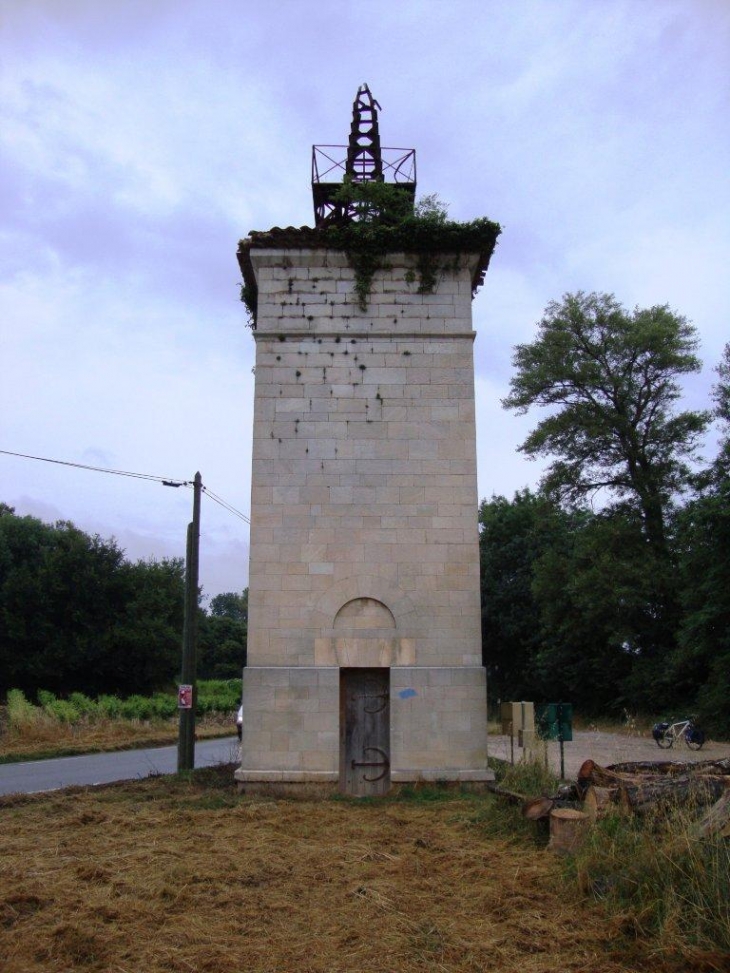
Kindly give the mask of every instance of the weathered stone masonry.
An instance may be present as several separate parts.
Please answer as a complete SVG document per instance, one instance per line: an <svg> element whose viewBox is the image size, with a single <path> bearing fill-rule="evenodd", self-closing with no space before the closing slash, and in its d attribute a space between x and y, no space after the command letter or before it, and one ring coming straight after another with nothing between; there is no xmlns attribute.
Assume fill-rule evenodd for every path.
<svg viewBox="0 0 730 973"><path fill-rule="evenodd" d="M476 258L442 275L433 294L419 294L415 257L389 253L387 270L376 273L367 310L359 310L354 292L354 274L344 253L329 249L251 249L258 290L251 528L248 665L244 673L244 731L239 781L337 781L340 749L339 667L388 667L390 671L390 778L394 781L423 778L486 779L486 696L481 654L471 299Z"/></svg>

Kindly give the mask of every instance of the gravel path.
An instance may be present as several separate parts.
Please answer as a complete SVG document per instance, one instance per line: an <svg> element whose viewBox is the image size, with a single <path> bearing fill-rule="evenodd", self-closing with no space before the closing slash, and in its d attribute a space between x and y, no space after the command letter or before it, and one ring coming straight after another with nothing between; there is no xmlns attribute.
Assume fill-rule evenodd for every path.
<svg viewBox="0 0 730 973"><path fill-rule="evenodd" d="M651 737L608 732L598 730L594 731L573 731L573 741L564 743L565 777L569 780L574 780L583 761L590 758L602 766L625 761L656 760L698 761L710 759L730 758L730 744L708 741L700 751L691 751L681 742L668 750L660 749ZM511 760L510 738L506 736L489 736L489 755L507 761ZM549 764L556 773L560 772L559 743L551 741L547 743ZM524 753L515 740L514 762L521 760ZM543 755L545 743L539 741L536 746L538 755Z"/></svg>

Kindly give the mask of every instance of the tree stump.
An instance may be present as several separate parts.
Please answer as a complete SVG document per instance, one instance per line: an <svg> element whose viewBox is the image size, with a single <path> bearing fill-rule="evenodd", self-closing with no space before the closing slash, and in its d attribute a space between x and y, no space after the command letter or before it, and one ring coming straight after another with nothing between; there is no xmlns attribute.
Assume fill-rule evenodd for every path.
<svg viewBox="0 0 730 973"><path fill-rule="evenodd" d="M727 789L722 795L708 810L697 826L697 832L699 836L705 838L717 834L726 837L730 837L730 789Z"/></svg>
<svg viewBox="0 0 730 973"><path fill-rule="evenodd" d="M550 840L547 849L559 855L567 855L575 853L583 842L590 820L586 813L568 808L555 808L550 814Z"/></svg>
<svg viewBox="0 0 730 973"><path fill-rule="evenodd" d="M591 823L594 823L605 816L611 808L616 809L616 804L619 794L618 788L612 787L589 786L585 792L584 801L584 809Z"/></svg>

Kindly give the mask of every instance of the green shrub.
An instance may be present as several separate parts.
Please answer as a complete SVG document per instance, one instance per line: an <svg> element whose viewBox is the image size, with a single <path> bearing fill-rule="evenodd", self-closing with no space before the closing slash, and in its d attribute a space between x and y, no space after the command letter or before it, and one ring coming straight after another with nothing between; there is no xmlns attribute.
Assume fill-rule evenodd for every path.
<svg viewBox="0 0 730 973"><path fill-rule="evenodd" d="M79 722L81 715L77 709L70 701L57 699L48 703L44 708L46 713L61 723L70 724Z"/></svg>
<svg viewBox="0 0 730 973"><path fill-rule="evenodd" d="M156 693L151 699L153 712L155 717L161 719L168 719L174 717L177 711L177 701L174 695L170 693Z"/></svg>
<svg viewBox="0 0 730 973"><path fill-rule="evenodd" d="M10 726L16 729L22 729L35 725L39 720L42 711L27 700L23 692L17 689L12 689L8 691L7 702L7 710L8 722Z"/></svg>
<svg viewBox="0 0 730 973"><path fill-rule="evenodd" d="M122 718L133 720L150 720L154 715L154 706L151 698L138 695L133 695L122 701L121 700L120 714Z"/></svg>
<svg viewBox="0 0 730 973"><path fill-rule="evenodd" d="M97 709L100 715L108 719L116 719L121 717L122 709L122 702L118 697L111 695L100 695L97 700Z"/></svg>
<svg viewBox="0 0 730 973"><path fill-rule="evenodd" d="M219 712L224 713L234 711L240 706L242 688L240 679L231 679L227 680L201 680L198 684L197 714L201 715L213 712Z"/></svg>
<svg viewBox="0 0 730 973"><path fill-rule="evenodd" d="M98 704L81 692L72 692L69 697L69 701L82 717L88 717L93 718L98 715Z"/></svg>
<svg viewBox="0 0 730 973"><path fill-rule="evenodd" d="M83 720L93 722L100 719L153 720L168 720L174 718L178 713L176 692L160 692L148 697L134 694L125 699L112 695L101 695L95 700L80 692L72 692L67 700L57 698L55 694L43 689L37 691L39 706L35 706L26 699L22 691L15 689L8 692L8 721L11 726L21 727L36 724L44 715L64 724L72 724ZM209 713L230 713L236 710L240 704L241 694L241 683L239 679L224 680L201 680L198 684L197 715L202 716Z"/></svg>

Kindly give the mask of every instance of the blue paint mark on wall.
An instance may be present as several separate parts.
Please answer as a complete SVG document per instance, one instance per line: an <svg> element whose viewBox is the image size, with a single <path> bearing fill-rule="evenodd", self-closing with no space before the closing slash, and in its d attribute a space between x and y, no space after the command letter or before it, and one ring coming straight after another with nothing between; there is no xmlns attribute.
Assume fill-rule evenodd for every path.
<svg viewBox="0 0 730 973"><path fill-rule="evenodd" d="M401 699L407 699L418 695L416 691L412 688L406 688L408 689L400 690L398 694Z"/></svg>

